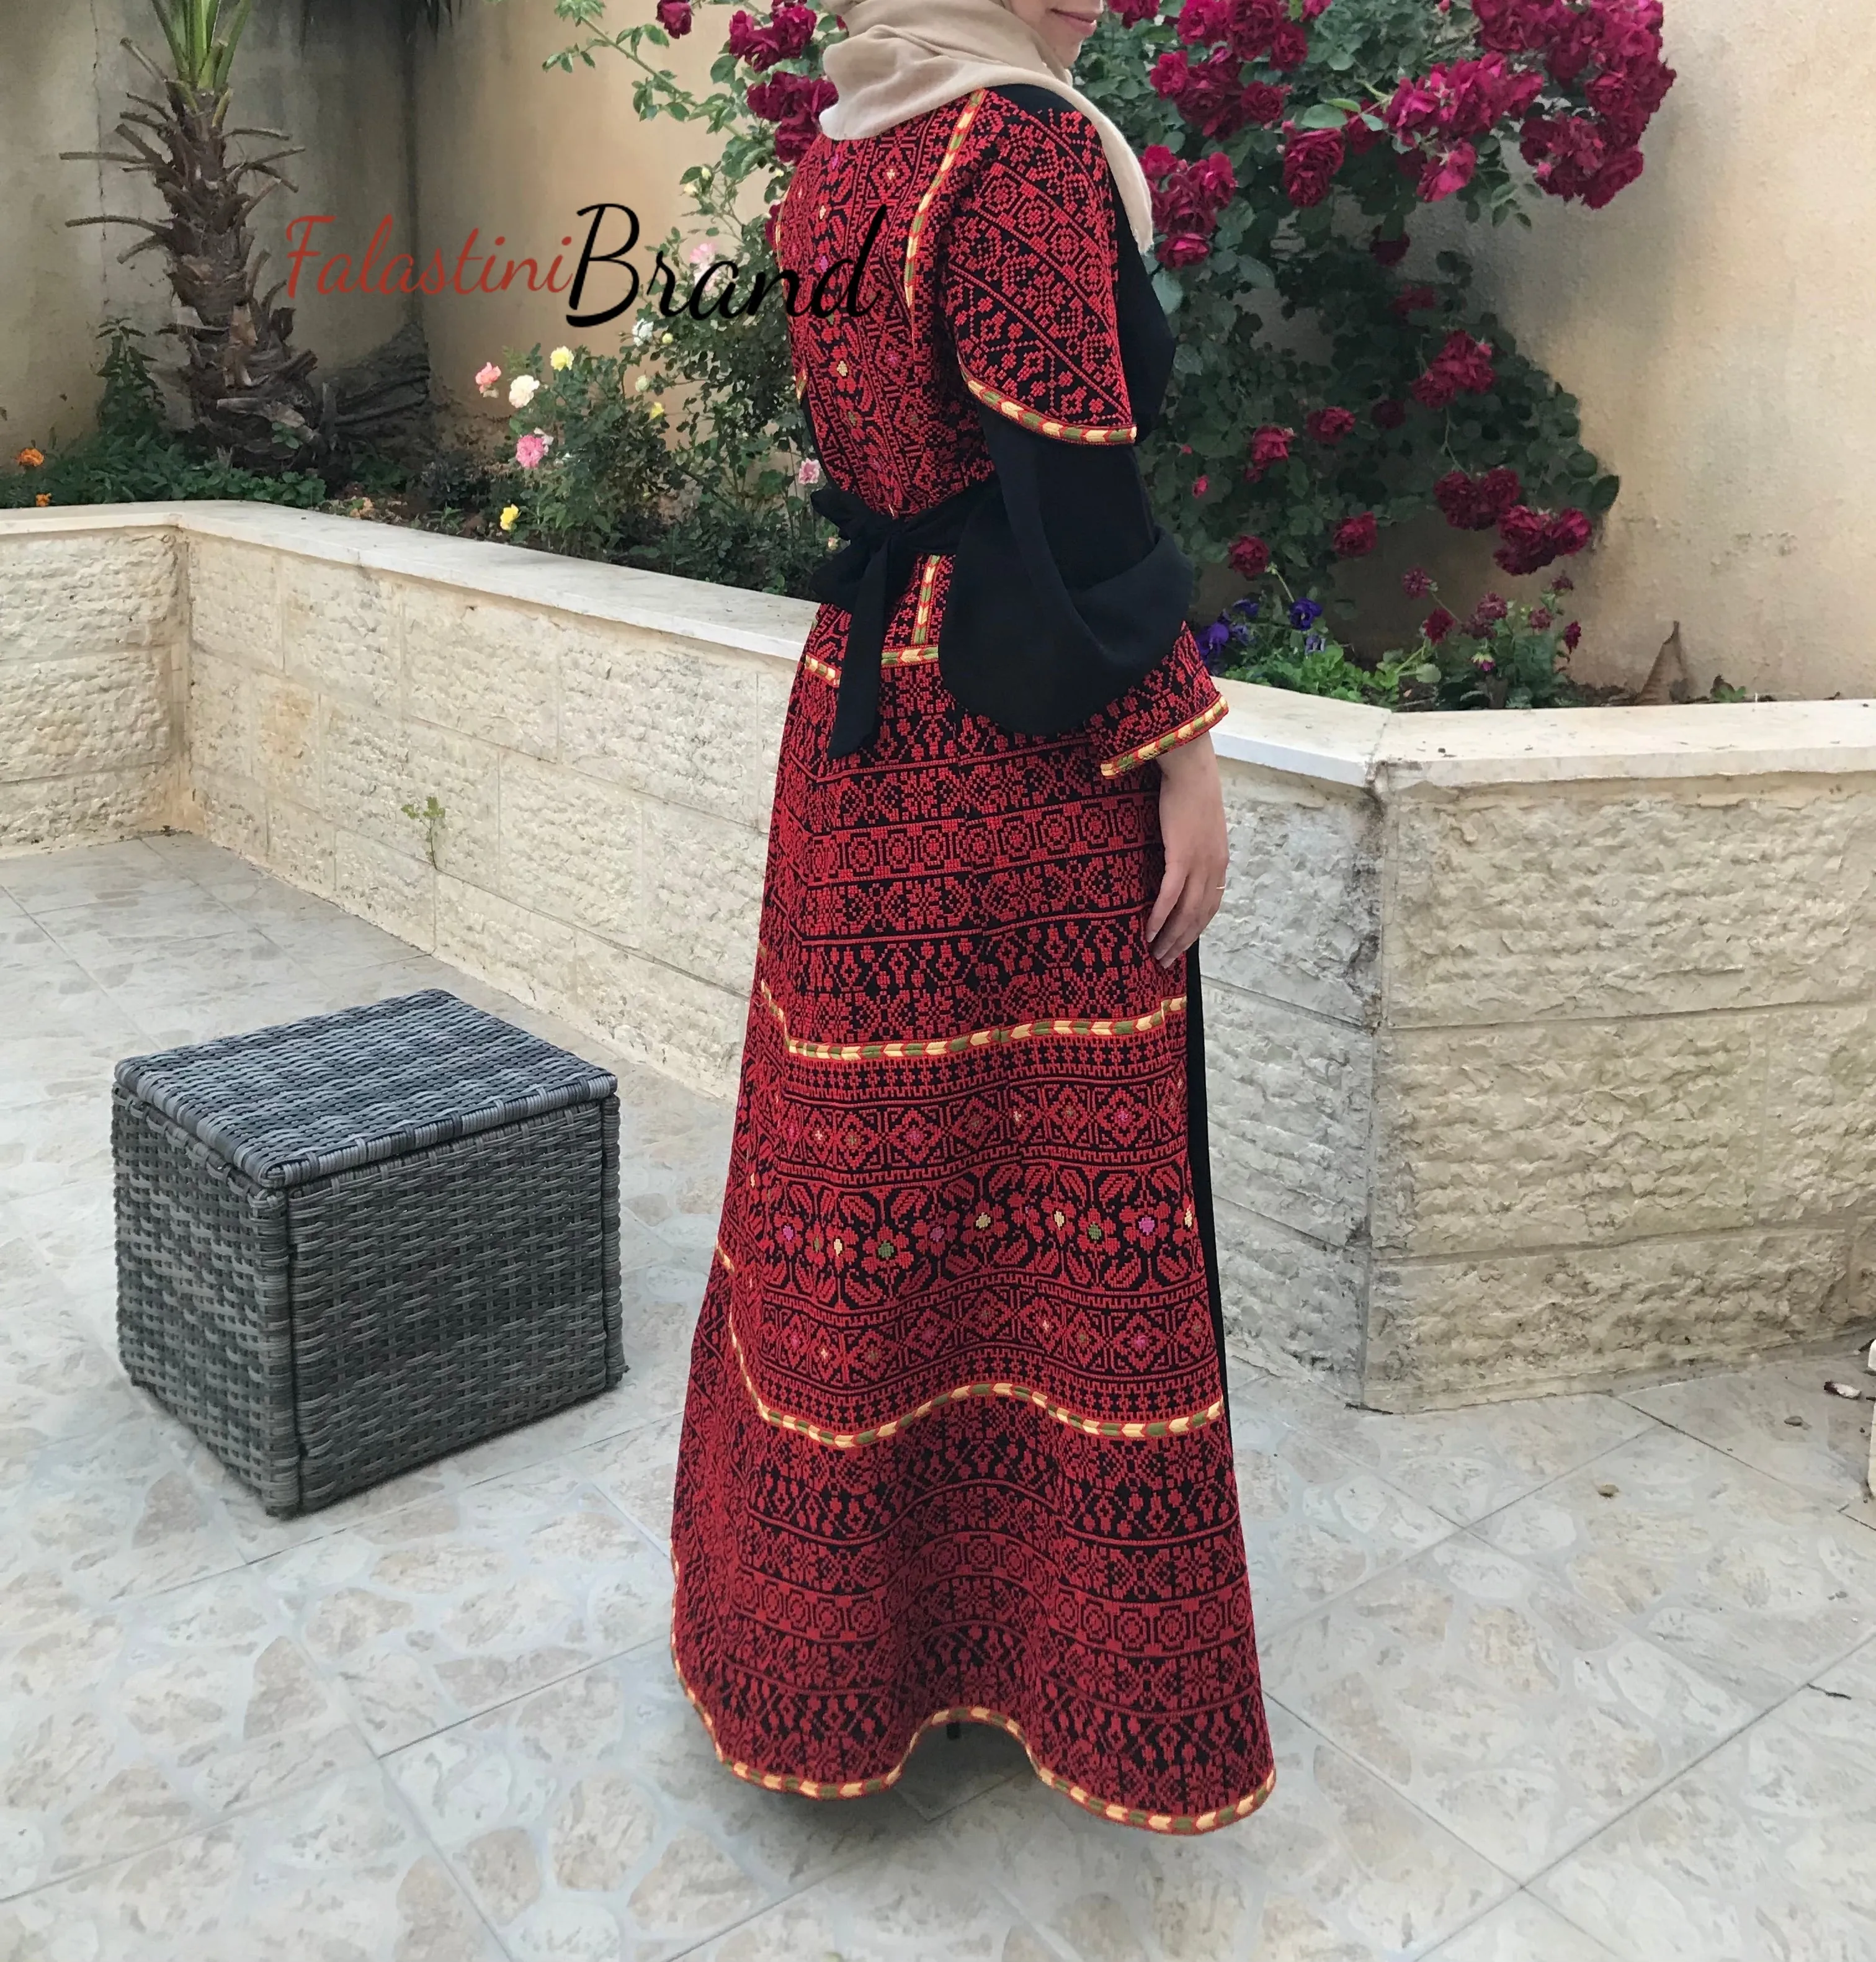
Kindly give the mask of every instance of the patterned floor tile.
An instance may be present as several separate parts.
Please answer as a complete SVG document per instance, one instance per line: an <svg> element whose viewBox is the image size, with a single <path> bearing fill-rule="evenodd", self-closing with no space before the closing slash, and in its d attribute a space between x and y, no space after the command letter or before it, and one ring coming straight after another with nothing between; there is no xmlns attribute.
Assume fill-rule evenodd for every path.
<svg viewBox="0 0 1876 1962"><path fill-rule="evenodd" d="M1823 1387L1828 1379L1848 1379L1871 1392L1876 1385L1863 1366L1868 1344L1865 1342L1823 1358L1774 1364L1661 1385L1629 1394L1628 1402L1761 1472L1842 1507L1866 1498L1871 1403L1833 1398Z"/></svg>
<svg viewBox="0 0 1876 1962"><path fill-rule="evenodd" d="M1429 1962L1625 1962L1624 1957L1571 1924L1529 1893L1521 1893L1431 1953Z"/></svg>
<svg viewBox="0 0 1876 1962"><path fill-rule="evenodd" d="M1612 1396L1589 1395L1517 1400L1450 1411L1396 1415L1353 1408L1318 1385L1246 1372L1233 1407L1259 1410L1318 1437L1345 1456L1377 1471L1392 1484L1457 1524L1471 1524L1651 1427L1646 1417Z"/></svg>
<svg viewBox="0 0 1876 1962"><path fill-rule="evenodd" d="M338 1683L376 1750L387 1752L642 1644L662 1642L668 1628L672 1584L668 1560L594 1488L558 1467L547 1465L426 1499L263 1561L254 1570L286 1607L295 1632L322 1671Z"/></svg>
<svg viewBox="0 0 1876 1962"><path fill-rule="evenodd" d="M290 1637L278 1608L247 1573L233 1573L142 1601L100 1610L73 1609L25 1634L0 1638L0 1895L21 1892L212 1824L228 1811L303 1786L371 1756L365 1741Z"/></svg>
<svg viewBox="0 0 1876 1962"><path fill-rule="evenodd" d="M21 1496L28 1470L42 1451L56 1443L81 1439L140 1420L145 1408L109 1353L62 1300L21 1283L21 1270L8 1256L21 1243L0 1245L0 1505Z"/></svg>
<svg viewBox="0 0 1876 1962"><path fill-rule="evenodd" d="M1535 1890L1579 1925L1651 1962L1876 1962L1876 1702L1806 1689L1574 1853L1538 1882Z"/></svg>
<svg viewBox="0 0 1876 1962"><path fill-rule="evenodd" d="M908 1834L915 1817L891 1794L854 1801L819 1803L742 1784L721 1766L659 1647L591 1670L398 1753L388 1763L392 1775L516 1962L601 1957L635 1962L672 1955L746 1919L862 1855Z"/></svg>
<svg viewBox="0 0 1876 1962"><path fill-rule="evenodd" d="M149 903L161 894L184 891L193 884L183 872L171 865L143 839L0 858L0 885L28 914L48 914L68 907L110 900L131 905Z"/></svg>
<svg viewBox="0 0 1876 1962"><path fill-rule="evenodd" d="M236 1569L242 1564L241 1551L218 1506L197 1491L168 1444L148 1418L139 1417L92 1436L53 1440L37 1452L0 1522L0 1635L27 1635L81 1610L167 1590Z"/></svg>
<svg viewBox="0 0 1876 1962"><path fill-rule="evenodd" d="M1657 1428L1485 1522L1481 1535L1634 1631L1651 1638L1760 1710L1876 1631L1876 1540L1829 1508L1681 1433Z"/></svg>
<svg viewBox="0 0 1876 1962"><path fill-rule="evenodd" d="M673 1413L570 1455L569 1465L577 1475L590 1480L662 1547L669 1549L674 1485L682 1420L681 1413Z"/></svg>
<svg viewBox="0 0 1876 1962"><path fill-rule="evenodd" d="M1264 1807L1240 1823L1192 1839L1112 1828L1031 1778L1015 1780L961 1807L942 1821L940 1851L925 1852L925 1870L949 1871L997 1888L1052 1943L1079 1962L1225 1962L1225 1958L1323 1958L1325 1962L1359 1962L1418 1956L1511 1890L1509 1881L1306 1726L1280 1709L1271 1711L1278 1781Z"/></svg>
<svg viewBox="0 0 1876 1962"><path fill-rule="evenodd" d="M1543 1574L1466 1534L1443 1543L1395 1573L1370 1583L1265 1646L1265 1684L1270 1692L1507 1872L1526 1881L1748 1722L1755 1708L1657 1644L1635 1635Z"/></svg>
<svg viewBox="0 0 1876 1962"><path fill-rule="evenodd" d="M45 1888L0 1907L0 1962L257 1962L271 1956L287 1962L506 1962L497 1944L375 1765L337 1776L311 1791L250 1811L85 1877Z"/></svg>
<svg viewBox="0 0 1876 1962"><path fill-rule="evenodd" d="M1450 1521L1393 1487L1371 1468L1345 1456L1310 1430L1293 1425L1252 1399L1240 1398L1233 1405L1232 1426L1240 1497L1257 1625L1261 1634L1271 1635L1364 1581L1422 1551L1456 1530Z"/></svg>
<svg viewBox="0 0 1876 1962"><path fill-rule="evenodd" d="M819 1884L691 1953L696 1962L790 1962L835 1957L841 1962L1060 1962L1065 1953L998 1893L978 1885L960 1888L956 1875L910 1853L872 1861Z"/></svg>

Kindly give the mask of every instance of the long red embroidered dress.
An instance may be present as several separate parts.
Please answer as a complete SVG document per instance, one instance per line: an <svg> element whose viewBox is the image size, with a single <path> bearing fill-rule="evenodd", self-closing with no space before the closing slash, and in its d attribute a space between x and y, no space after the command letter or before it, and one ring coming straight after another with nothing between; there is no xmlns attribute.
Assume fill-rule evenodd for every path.
<svg viewBox="0 0 1876 1962"><path fill-rule="evenodd" d="M858 1796L893 1783L924 1730L963 1719L1018 1736L1047 1782L1109 1818L1172 1833L1208 1830L1253 1810L1272 1785L1218 1353L1189 1146L1185 985L1149 957L1141 924L1158 876L1156 756L1210 727L1223 708L1189 636L1093 721L1057 737L1013 735L959 705L936 663L952 560L921 563L886 634L876 736L855 755L828 753L849 615L824 607L799 666L782 742L758 958L720 1241L696 1336L675 1500L674 1660L722 1758L739 1777L819 1797ZM1134 436L1113 305L1115 207L1096 138L1080 116L1042 116L991 91L859 142L818 141L799 166L778 225L778 256L811 287L886 212L868 272L869 311L796 318L795 359L831 480L883 514L920 513L993 474L978 405L1065 446L1128 444Z"/></svg>

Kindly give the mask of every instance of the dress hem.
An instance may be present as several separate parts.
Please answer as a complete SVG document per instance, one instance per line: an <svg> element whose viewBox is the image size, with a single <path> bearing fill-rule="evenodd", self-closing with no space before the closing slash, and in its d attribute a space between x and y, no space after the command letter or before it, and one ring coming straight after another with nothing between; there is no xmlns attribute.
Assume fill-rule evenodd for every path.
<svg viewBox="0 0 1876 1962"><path fill-rule="evenodd" d="M678 1656L675 1632L670 1654L678 1682L702 1722L719 1762L738 1778L771 1791L791 1793L817 1801L852 1800L883 1793L900 1781L916 1747L926 1733L941 1724L971 1721L1000 1729L1021 1744L1038 1780L1090 1813L1112 1823L1173 1836L1194 1836L1236 1823L1259 1809L1275 1790L1275 1765L1255 1790L1225 1805L1195 1814L1156 1812L1103 1799L1043 1764L1036 1756L1017 1720L984 1705L953 1705L941 1709L918 1724L901 1757L886 1772L860 1779L842 1781L817 1781L782 1772L767 1772L731 1756L722 1748L711 1712L686 1677Z"/></svg>

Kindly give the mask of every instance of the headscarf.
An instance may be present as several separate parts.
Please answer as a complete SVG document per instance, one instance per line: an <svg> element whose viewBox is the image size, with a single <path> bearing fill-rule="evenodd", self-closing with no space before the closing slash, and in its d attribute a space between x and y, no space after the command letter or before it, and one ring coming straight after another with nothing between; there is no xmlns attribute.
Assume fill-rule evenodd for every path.
<svg viewBox="0 0 1876 1962"><path fill-rule="evenodd" d="M1037 33L1012 14L1001 0L853 0L844 11L849 34L825 52L824 72L839 91L839 100L821 114L821 129L834 141L867 138L984 88L1042 81L1085 115L1099 134L1136 241L1143 252L1150 247L1153 233L1150 189L1138 160L1119 128L1071 84L1070 71L1058 62Z"/></svg>

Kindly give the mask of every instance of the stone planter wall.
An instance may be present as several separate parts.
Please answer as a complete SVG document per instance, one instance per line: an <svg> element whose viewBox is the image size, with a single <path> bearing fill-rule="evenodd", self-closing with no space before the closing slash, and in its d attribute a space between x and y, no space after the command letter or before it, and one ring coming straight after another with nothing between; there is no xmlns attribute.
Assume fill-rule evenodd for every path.
<svg viewBox="0 0 1876 1962"><path fill-rule="evenodd" d="M1234 845L1232 889L1206 945L1215 1168L1233 1341L1255 1357L1322 1374L1360 1401L1397 1409L1599 1383L1830 1337L1876 1320L1869 1271L1876 1203L1876 704L1412 717L1236 687L1219 737ZM42 846L179 822L584 1027L623 1051L711 1090L732 1085L746 1006L775 745L809 609L798 603L301 513L201 505L0 519L0 842ZM436 798L440 824L408 815Z"/></svg>

